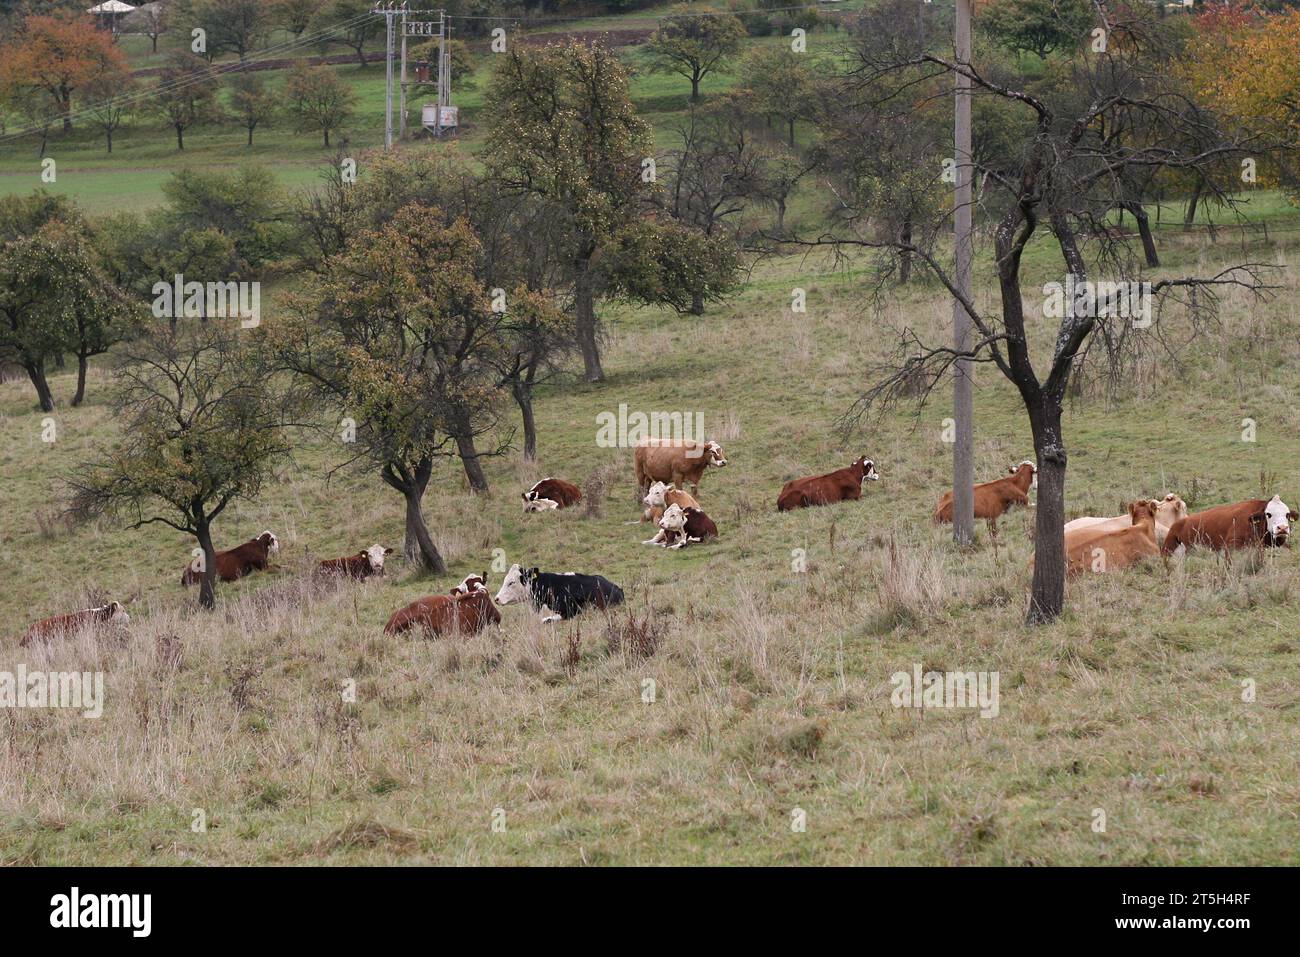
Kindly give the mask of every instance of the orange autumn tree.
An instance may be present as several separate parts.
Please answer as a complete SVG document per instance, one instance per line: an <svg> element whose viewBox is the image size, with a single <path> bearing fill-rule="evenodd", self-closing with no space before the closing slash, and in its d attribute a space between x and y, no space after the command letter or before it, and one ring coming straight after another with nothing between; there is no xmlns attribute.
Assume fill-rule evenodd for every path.
<svg viewBox="0 0 1300 957"><path fill-rule="evenodd" d="M1196 34L1189 45L1184 71L1197 96L1225 116L1233 116L1246 128L1293 149L1300 141L1300 49L1300 9L1278 14L1257 13L1247 5L1214 7L1195 20ZM1272 163L1257 182L1263 182L1263 175L1276 175Z"/></svg>
<svg viewBox="0 0 1300 957"><path fill-rule="evenodd" d="M75 13L63 13L52 15L32 15L22 22L14 36L0 44L0 93L15 100L46 96L56 107L65 131L72 127L72 103L74 94L90 85L111 85L113 80L128 76L127 61L108 33L97 29L89 18Z"/></svg>

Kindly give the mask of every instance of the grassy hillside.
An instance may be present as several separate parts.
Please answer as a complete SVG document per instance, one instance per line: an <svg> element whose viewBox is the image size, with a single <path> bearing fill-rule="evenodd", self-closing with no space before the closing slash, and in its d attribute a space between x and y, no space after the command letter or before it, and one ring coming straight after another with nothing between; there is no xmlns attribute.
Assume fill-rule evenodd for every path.
<svg viewBox="0 0 1300 957"><path fill-rule="evenodd" d="M1295 863L1299 574L1291 551L1225 561L1201 554L1169 573L1159 565L1071 586L1068 615L1050 628L1022 627L1032 515L1012 513L996 556L985 540L963 555L928 520L951 461L939 434L947 400L886 415L846 443L832 428L905 322L940 335L950 307L933 289L911 288L879 314L863 305L863 275L812 257L766 261L741 296L696 321L649 310L611 310L607 383L555 385L540 401L541 463L528 468L514 455L491 463L492 495L473 499L450 464L438 473L425 508L453 574L430 580L395 565L384 581L332 590L315 587L302 574L313 560L401 538L401 501L370 474L323 475L338 449L306 446L273 489L222 518L218 542L239 541L271 526L283 540L282 570L220 589L216 614L201 614L177 581L192 544L166 530L62 526L63 483L113 429L98 368L87 408L57 411L58 441L45 445L26 383L0 386L1 611L14 638L28 620L102 596L139 595L132 624L116 641L84 639L31 653L3 643L0 668L104 669L109 698L101 721L61 712L7 711L0 725L0 861L43 863L309 862L580 863ZM1230 297L1222 327L1173 358L1155 355L1114 402L1087 392L1067 414L1070 513L1114 513L1125 499L1177 490L1199 507L1275 490L1296 505L1296 270L1287 265L1283 293L1263 307ZM629 453L595 446L596 415L619 407L702 412L732 463L706 477L702 500L723 531L719 543L672 553L640 546ZM382 624L396 607L490 566L495 555L547 569L602 572L627 588L628 609L544 628L519 607L504 608L501 632L453 642L383 637ZM1001 714L895 710L888 677L917 663L927 669L998 670ZM989 478L1032 452L1015 396L989 368L977 376L977 474ZM788 477L836 468L866 451L884 474L857 503L778 516L774 495ZM598 514L521 515L518 491L546 473L607 486ZM1236 238L1161 233L1170 271L1236 254ZM1279 263L1294 258L1297 222L1278 218L1270 229ZM629 614L658 641L651 657L630 652ZM808 289L808 315L789 313L793 285ZM1258 442L1240 442L1244 416L1258 420ZM1044 278L1057 269L1043 247L1034 262ZM204 809L208 832L191 831L193 810ZM806 832L791 831L793 809L807 812ZM340 686L356 681L357 703L342 702ZM1106 833L1091 830L1095 808L1106 811ZM1256 682L1257 700L1242 702L1244 679ZM655 681L655 702L642 703L644 680Z"/></svg>

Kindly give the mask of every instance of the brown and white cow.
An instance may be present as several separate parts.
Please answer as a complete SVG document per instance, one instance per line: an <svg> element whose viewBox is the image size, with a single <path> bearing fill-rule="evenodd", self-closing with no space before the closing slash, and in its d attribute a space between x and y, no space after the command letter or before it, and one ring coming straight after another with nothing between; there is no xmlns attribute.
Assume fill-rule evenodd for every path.
<svg viewBox="0 0 1300 957"><path fill-rule="evenodd" d="M534 484L528 491L521 493L524 503L523 508L524 512L536 512L564 508L577 504L583 499L578 485L559 479L549 477Z"/></svg>
<svg viewBox="0 0 1300 957"><path fill-rule="evenodd" d="M1076 542L1084 540L1084 536L1094 537L1131 526L1131 517L1128 513L1113 518L1083 517L1068 522L1064 527L1067 552L1072 540ZM1156 505L1155 532L1157 543L1162 544L1170 527L1188 514L1186 503L1178 496L1171 492L1162 499L1151 501Z"/></svg>
<svg viewBox="0 0 1300 957"><path fill-rule="evenodd" d="M658 523L660 530L654 538L642 544L657 544L667 548L679 549L688 544L699 543L718 537L717 526L699 507L691 506L684 509L676 504L672 504L665 510Z"/></svg>
<svg viewBox="0 0 1300 957"><path fill-rule="evenodd" d="M1157 500L1138 500L1129 505L1130 524L1123 528L1066 544L1067 574L1073 576L1090 572L1102 573L1121 570L1147 559L1157 557L1160 553L1156 538Z"/></svg>
<svg viewBox="0 0 1300 957"><path fill-rule="evenodd" d="M337 576L357 580L364 580L373 575L383 575L385 560L394 550L376 543L354 555L335 559L321 561L317 567L317 573L323 576Z"/></svg>
<svg viewBox="0 0 1300 957"><path fill-rule="evenodd" d="M1009 467L1010 476L974 486L974 517L986 519L992 537L996 540L997 532L996 520L1013 506L1028 506L1028 491L1036 487L1036 465L1027 459L1018 464ZM933 515L933 521L937 524L953 522L953 494L950 490L942 496Z"/></svg>
<svg viewBox="0 0 1300 957"><path fill-rule="evenodd" d="M435 595L419 599L394 613L385 626L385 634L394 635L419 627L426 636L441 636L450 634L473 635L491 625L498 625L502 619L488 590L480 584L466 592L460 592L454 587L448 595Z"/></svg>
<svg viewBox="0 0 1300 957"><path fill-rule="evenodd" d="M215 553L217 574L221 581L232 582L256 570L266 570L270 568L269 557L279 552L279 543L277 538L269 529L256 538L232 549ZM184 570L181 581L182 585L192 585L201 581L203 573L195 567L198 562L191 562Z"/></svg>
<svg viewBox="0 0 1300 957"><path fill-rule="evenodd" d="M777 505L778 511L787 511L797 508L830 504L842 501L860 499L863 483L867 481L877 481L880 475L873 461L865 456L861 456L847 467L822 475L795 479L785 483L778 497Z"/></svg>
<svg viewBox="0 0 1300 957"><path fill-rule="evenodd" d="M643 498L642 503L646 507L642 515L641 521L658 523L667 508L673 505L677 505L684 509L690 507L699 508L699 502L689 493L672 485L657 480Z"/></svg>
<svg viewBox="0 0 1300 957"><path fill-rule="evenodd" d="M726 467L727 460L720 445L715 441L673 440L647 439L640 440L634 454L634 460L638 489L647 489L656 481L670 483L683 490L689 482L695 495L699 495L699 484L703 474L709 467Z"/></svg>
<svg viewBox="0 0 1300 957"><path fill-rule="evenodd" d="M1218 550L1226 550L1253 547L1288 547L1290 524L1300 517L1275 494L1270 500L1259 499L1224 505L1188 515L1171 527L1161 548L1162 555L1183 555L1188 548L1203 547Z"/></svg>
<svg viewBox="0 0 1300 957"><path fill-rule="evenodd" d="M122 602L112 601L104 605L43 619L30 625L19 642L20 646L27 647L33 643L71 635L82 628L101 625L127 625L131 619Z"/></svg>

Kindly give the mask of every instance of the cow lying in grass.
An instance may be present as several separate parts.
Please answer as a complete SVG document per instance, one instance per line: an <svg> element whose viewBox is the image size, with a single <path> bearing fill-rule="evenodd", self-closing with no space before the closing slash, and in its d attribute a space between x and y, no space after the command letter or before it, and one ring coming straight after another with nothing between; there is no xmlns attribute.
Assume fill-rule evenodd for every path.
<svg viewBox="0 0 1300 957"><path fill-rule="evenodd" d="M552 622L573 617L588 607L605 609L624 602L624 594L621 588L602 576L570 573L559 574L542 572L536 567L525 570L515 563L508 572L495 598L499 605L527 603L539 613L543 622Z"/></svg>
<svg viewBox="0 0 1300 957"><path fill-rule="evenodd" d="M385 634L395 635L417 628L427 637L438 637L446 635L474 635L490 625L498 625L502 618L493 605L488 591L480 578L472 577L474 584L461 591L471 579L451 589L449 595L436 595L418 599L393 614L384 628Z"/></svg>
<svg viewBox="0 0 1300 957"><path fill-rule="evenodd" d="M1188 548L1200 547L1223 551L1252 547L1287 547L1291 523L1300 517L1275 494L1270 500L1252 500L1220 506L1188 515L1170 528L1161 549L1163 555L1183 555Z"/></svg>
<svg viewBox="0 0 1300 957"><path fill-rule="evenodd" d="M1093 537L1097 535L1120 530L1132 524L1130 515L1126 514L1112 518L1082 517L1068 522L1064 527L1067 551L1072 540L1078 542L1085 540L1084 536ZM1157 543L1162 545L1170 528L1188 514L1186 503L1178 496L1171 492L1160 500L1151 500L1156 507L1155 532Z"/></svg>
<svg viewBox="0 0 1300 957"><path fill-rule="evenodd" d="M386 548L378 544L374 545L351 556L321 561L316 570L317 574L324 577L339 577L357 580L364 580L374 575L382 575L386 557L393 552L393 548Z"/></svg>
<svg viewBox="0 0 1300 957"><path fill-rule="evenodd" d="M1074 576L1090 572L1103 573L1122 570L1147 559L1156 557L1160 554L1156 539L1157 504L1155 500L1138 500L1129 505L1130 526L1067 544L1067 575Z"/></svg>
<svg viewBox="0 0 1300 957"><path fill-rule="evenodd" d="M778 497L777 511L787 511L797 508L837 503L843 501L860 499L865 481L877 481L880 476L872 460L862 455L847 467L822 475L795 479L785 483Z"/></svg>
<svg viewBox="0 0 1300 957"><path fill-rule="evenodd" d="M674 504L684 509L692 507L699 509L699 502L689 493L670 484L656 480L643 498L642 503L645 507L641 521L658 523L666 510Z"/></svg>
<svg viewBox="0 0 1300 957"><path fill-rule="evenodd" d="M691 506L684 509L676 503L668 507L661 517L658 523L660 531L651 539L641 544L657 544L668 548L679 549L688 544L702 542L718 537L718 531L715 523L698 507Z"/></svg>
<svg viewBox="0 0 1300 957"><path fill-rule="evenodd" d="M536 512L566 508L581 502L582 498L581 490L574 484L560 479L546 478L536 483L527 491L522 493L524 513Z"/></svg>
<svg viewBox="0 0 1300 957"><path fill-rule="evenodd" d="M127 625L131 619L122 602L112 601L104 605L66 614L45 618L30 625L19 642L20 647L26 647L34 643L67 637L84 628L105 625Z"/></svg>
<svg viewBox="0 0 1300 957"><path fill-rule="evenodd" d="M217 576L224 582L232 582L256 570L270 569L269 558L279 552L278 539L270 530L266 530L258 537L232 549L215 553ZM186 586L198 583L204 576L197 560L190 563L183 572L181 583Z"/></svg>

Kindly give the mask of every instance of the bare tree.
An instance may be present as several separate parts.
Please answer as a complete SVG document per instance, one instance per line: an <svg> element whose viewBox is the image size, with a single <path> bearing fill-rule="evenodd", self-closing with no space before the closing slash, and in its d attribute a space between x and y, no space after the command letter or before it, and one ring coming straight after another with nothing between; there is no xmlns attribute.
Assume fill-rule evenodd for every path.
<svg viewBox="0 0 1300 957"><path fill-rule="evenodd" d="M1057 51L1068 60L1067 82L1058 90L1040 88L1007 71L963 66L919 30L914 3L882 8L854 44L855 63L840 89L844 100L873 111L880 121L904 123L922 101L946 94L926 92L937 78L948 91L958 71L968 77L977 97L1023 131L1016 148L997 166L976 166L989 188L983 206L990 214L999 308L994 311L962 294L936 245L950 232L948 208L921 224L908 241L897 234L873 236L851 229L806 241L907 252L965 306L976 331L969 351L959 355L952 347L923 341L914 330L903 330L898 366L886 369L847 414L846 424L857 422L871 407L897 399L920 374L939 378L961 357L995 366L1019 391L1029 422L1039 466L1035 565L1027 616L1030 623L1050 622L1062 612L1066 566L1063 530L1067 451L1061 423L1063 401L1076 360L1096 345L1100 360L1119 366L1140 335L1158 333L1160 320L1173 301L1189 311L1197 324L1209 320L1223 287L1239 287L1264 295L1263 264L1248 261L1210 275L1146 280L1127 239L1104 229L1106 217L1127 199L1125 180L1153 169L1195 171L1263 148L1259 140L1227 128L1194 101L1169 68L1177 38L1151 11L1095 3L1096 24L1106 36L1105 51L1094 51L1091 34L1078 37L1073 51ZM1030 242L1040 238L1052 241L1061 256L1072 298L1063 304L1046 348L1036 348L1025 320L1022 258ZM1138 300L1099 293L1089 277L1138 291ZM1111 137L1115 128L1142 128L1142 138ZM1041 373L1032 356L1051 356ZM944 158L941 151L929 160L937 171Z"/></svg>

